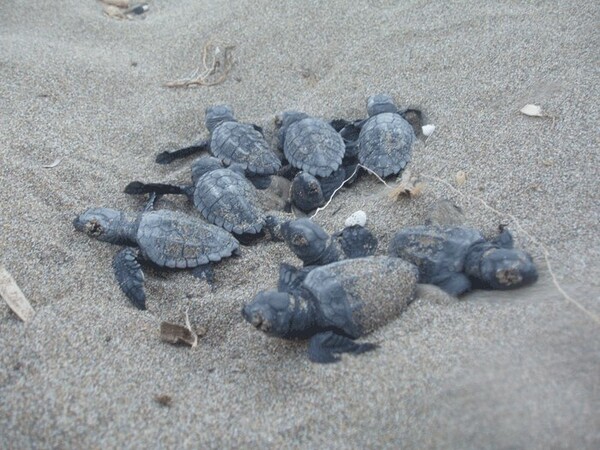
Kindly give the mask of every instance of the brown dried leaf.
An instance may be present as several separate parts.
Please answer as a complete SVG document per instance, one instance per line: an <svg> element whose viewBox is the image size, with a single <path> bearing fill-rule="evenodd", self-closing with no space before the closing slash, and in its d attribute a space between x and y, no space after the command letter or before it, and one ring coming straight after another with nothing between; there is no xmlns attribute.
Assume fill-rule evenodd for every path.
<svg viewBox="0 0 600 450"><path fill-rule="evenodd" d="M424 191L425 185L417 176L412 176L410 170L406 169L402 174L400 181L396 186L392 188L388 195L390 199L397 201L401 196L405 196L409 198L417 197L421 195Z"/></svg>
<svg viewBox="0 0 600 450"><path fill-rule="evenodd" d="M109 17L119 19L125 19L126 15L124 14L123 10L118 7L110 5L105 5L103 8L103 13Z"/></svg>
<svg viewBox="0 0 600 450"><path fill-rule="evenodd" d="M129 0L101 0L103 4L120 8L128 8L129 6Z"/></svg>
<svg viewBox="0 0 600 450"><path fill-rule="evenodd" d="M13 312L24 322L31 320L35 313L31 305L24 295L11 275L3 266L0 266L0 295L6 302Z"/></svg>
<svg viewBox="0 0 600 450"><path fill-rule="evenodd" d="M189 322L189 318L186 312L186 325L184 326L167 322L162 322L161 324L160 331L161 339L166 342L173 344L185 344L194 347L197 345L198 339L198 334L193 331Z"/></svg>

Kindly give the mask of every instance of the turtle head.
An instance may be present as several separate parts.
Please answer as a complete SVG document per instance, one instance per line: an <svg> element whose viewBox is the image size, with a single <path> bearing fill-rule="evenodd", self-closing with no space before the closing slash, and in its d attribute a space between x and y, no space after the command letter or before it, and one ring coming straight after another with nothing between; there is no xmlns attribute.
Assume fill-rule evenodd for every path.
<svg viewBox="0 0 600 450"><path fill-rule="evenodd" d="M369 97L367 101L367 108L368 116L371 117L383 113L398 113L399 111L392 97L386 94L378 94Z"/></svg>
<svg viewBox="0 0 600 450"><path fill-rule="evenodd" d="M231 121L235 121L233 110L230 106L226 105L217 105L209 107L205 110L205 124L207 129L212 133L215 128L219 125L224 122Z"/></svg>
<svg viewBox="0 0 600 450"><path fill-rule="evenodd" d="M200 177L205 174L224 167L222 163L218 158L211 156L202 156L194 161L191 168L192 174L192 178L194 185L195 185Z"/></svg>
<svg viewBox="0 0 600 450"><path fill-rule="evenodd" d="M280 337L290 337L291 325L293 321L295 312L295 300L290 294L280 292L273 290L268 291L263 291L257 294L252 302L244 306L242 310L242 315L244 319L259 330L264 332L269 335Z"/></svg>
<svg viewBox="0 0 600 450"><path fill-rule="evenodd" d="M493 289L504 290L517 288L534 283L538 278L537 270L530 255L522 250L499 248L492 248L484 253L479 264L479 277L488 285Z"/></svg>
<svg viewBox="0 0 600 450"><path fill-rule="evenodd" d="M105 208L91 208L80 215L72 222L76 230L84 232L91 237L103 241L113 243L122 243L128 241L125 231L127 223L122 212L113 209Z"/></svg>
<svg viewBox="0 0 600 450"><path fill-rule="evenodd" d="M287 245L294 253L299 258L307 265L312 264L319 260L327 248L329 236L321 227L311 220L307 218L303 218L284 223L281 228L283 237Z"/></svg>
<svg viewBox="0 0 600 450"><path fill-rule="evenodd" d="M309 117L308 114L297 111L286 111L282 113L280 118L281 128L284 129L288 127L292 124L299 121Z"/></svg>

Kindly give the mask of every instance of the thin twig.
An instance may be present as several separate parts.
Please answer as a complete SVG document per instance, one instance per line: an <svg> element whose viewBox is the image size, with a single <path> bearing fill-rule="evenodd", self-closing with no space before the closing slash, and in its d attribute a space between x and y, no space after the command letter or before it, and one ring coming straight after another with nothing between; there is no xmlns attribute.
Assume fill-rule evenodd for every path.
<svg viewBox="0 0 600 450"><path fill-rule="evenodd" d="M186 87L194 85L209 86L213 86L223 83L226 79L233 65L232 52L235 46L228 44L220 44L209 41L204 46L202 52L202 63L203 69L201 72L201 67L197 67L190 77L164 83L168 87Z"/></svg>

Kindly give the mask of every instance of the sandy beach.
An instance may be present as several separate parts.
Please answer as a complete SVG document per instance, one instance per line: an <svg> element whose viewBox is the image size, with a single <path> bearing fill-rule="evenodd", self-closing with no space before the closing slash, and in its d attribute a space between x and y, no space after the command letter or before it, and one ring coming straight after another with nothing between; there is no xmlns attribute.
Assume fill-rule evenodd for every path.
<svg viewBox="0 0 600 450"><path fill-rule="evenodd" d="M442 2L375 0L362 2L152 1L143 17L124 21L105 15L100 1L31 2L0 5L0 231L0 263L11 273L37 313L25 324L0 300L0 448L457 448L595 449L600 447L600 133L600 8L593 2ZM441 198L450 199L465 210L469 223L491 236L501 223L512 229L518 245L533 254L541 277L532 287L507 292L475 291L456 300L433 286L419 286L418 297L398 319L367 337L381 348L328 366L312 364L306 356L306 343L267 338L243 320L239 310L260 290L275 287L280 262L300 263L284 244L263 240L215 267L215 289L186 272L146 270L147 311L135 310L117 286L110 263L118 247L91 239L73 229L74 216L95 205L137 212L144 200L122 193L130 180L187 182L191 157L163 167L153 162L157 153L190 145L206 137L204 109L212 104L229 103L240 121L259 124L274 148L276 115L293 108L326 119L364 117L367 96L381 92L391 94L401 105L421 108L436 132L415 144L410 169L427 184L421 197L391 200L388 187L369 175L342 191L314 219L330 233L340 230L349 214L364 209L383 255L395 230L424 222L429 207ZM187 77L202 65L202 48L209 42L232 45L233 65L220 85L168 88L165 83ZM206 330L197 347L174 346L159 340L161 321L182 323L187 310L193 328ZM158 207L184 210L200 217L183 198L164 198ZM531 117L518 112L525 104L541 105L544 117Z"/></svg>

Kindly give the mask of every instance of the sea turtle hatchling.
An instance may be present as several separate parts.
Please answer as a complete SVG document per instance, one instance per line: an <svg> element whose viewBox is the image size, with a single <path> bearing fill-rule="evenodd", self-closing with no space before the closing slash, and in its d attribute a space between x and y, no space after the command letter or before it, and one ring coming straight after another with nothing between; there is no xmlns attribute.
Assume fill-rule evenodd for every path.
<svg viewBox="0 0 600 450"><path fill-rule="evenodd" d="M176 159L184 157L198 152L210 150L213 155L222 161L226 165L237 163L250 175L273 175L281 168L281 161L270 149L259 126L237 122L234 116L232 108L227 105L215 105L207 108L205 114L205 124L210 134L210 138L196 145L171 152L164 152L157 155L156 162L163 164L169 163Z"/></svg>
<svg viewBox="0 0 600 450"><path fill-rule="evenodd" d="M357 150L359 163L371 170L383 178L400 173L411 160L412 148L415 138L415 132L410 124L406 119L407 114L416 115L419 123L415 128L420 129L420 112L416 110L399 110L391 96L384 94L377 94L368 98L367 105L368 118L364 120L353 122L339 132L345 139L349 154ZM350 135L354 135L355 142L351 140Z"/></svg>
<svg viewBox="0 0 600 450"><path fill-rule="evenodd" d="M409 303L414 299L418 275L416 266L398 258L383 256L372 256L363 258L343 260L311 270L297 290L291 292L263 291L256 295L252 302L243 307L242 316L253 326L269 335L289 339L310 339L308 354L311 361L321 363L331 363L339 360L339 353L361 353L378 348L376 343L358 343L354 340L399 317Z"/></svg>
<svg viewBox="0 0 600 450"><path fill-rule="evenodd" d="M530 254L513 247L513 238L508 229L502 227L498 236L491 240L486 240L478 230L465 226L456 226L446 227L434 225L423 225L404 229L396 233L390 244L389 255L402 258L416 265L419 270L419 282L437 285L451 295L457 296L469 291L472 287L503 290L518 288L535 282L539 276Z"/></svg>
<svg viewBox="0 0 600 450"><path fill-rule="evenodd" d="M315 176L326 177L330 175L340 167L345 151L345 145L343 139L335 129L325 121L297 111L287 111L282 114L281 126L279 132L280 145L286 158L292 166L305 171Z"/></svg>
<svg viewBox="0 0 600 450"><path fill-rule="evenodd" d="M374 235L367 228L357 225L347 227L331 236L316 223L307 217L281 223L281 230L284 241L296 256L303 261L304 266L314 266L328 264L344 258L354 258L370 256L375 253L378 242Z"/></svg>
<svg viewBox="0 0 600 450"><path fill-rule="evenodd" d="M146 309L146 297L143 286L144 277L139 261L148 261L159 267L178 269L192 269L195 276L204 277L211 283L212 276L210 264L239 252L239 243L231 234L216 226L175 211L153 209L155 195L153 194L143 211L135 217L130 217L122 211L106 208L92 208L77 217L73 223L75 228L96 239L114 244L127 246L116 254L113 264L115 274L123 293L140 309Z"/></svg>
<svg viewBox="0 0 600 450"><path fill-rule="evenodd" d="M143 194L153 192L160 194L182 194L188 196L192 201L194 205L207 221L239 236L244 235L257 235L261 232L265 223L265 215L260 207L255 189L245 177L242 168L236 164L225 168L217 158L205 156L196 160L192 166L192 178L193 184L184 186L160 183L144 183L135 181L127 185L125 192L129 194Z"/></svg>

